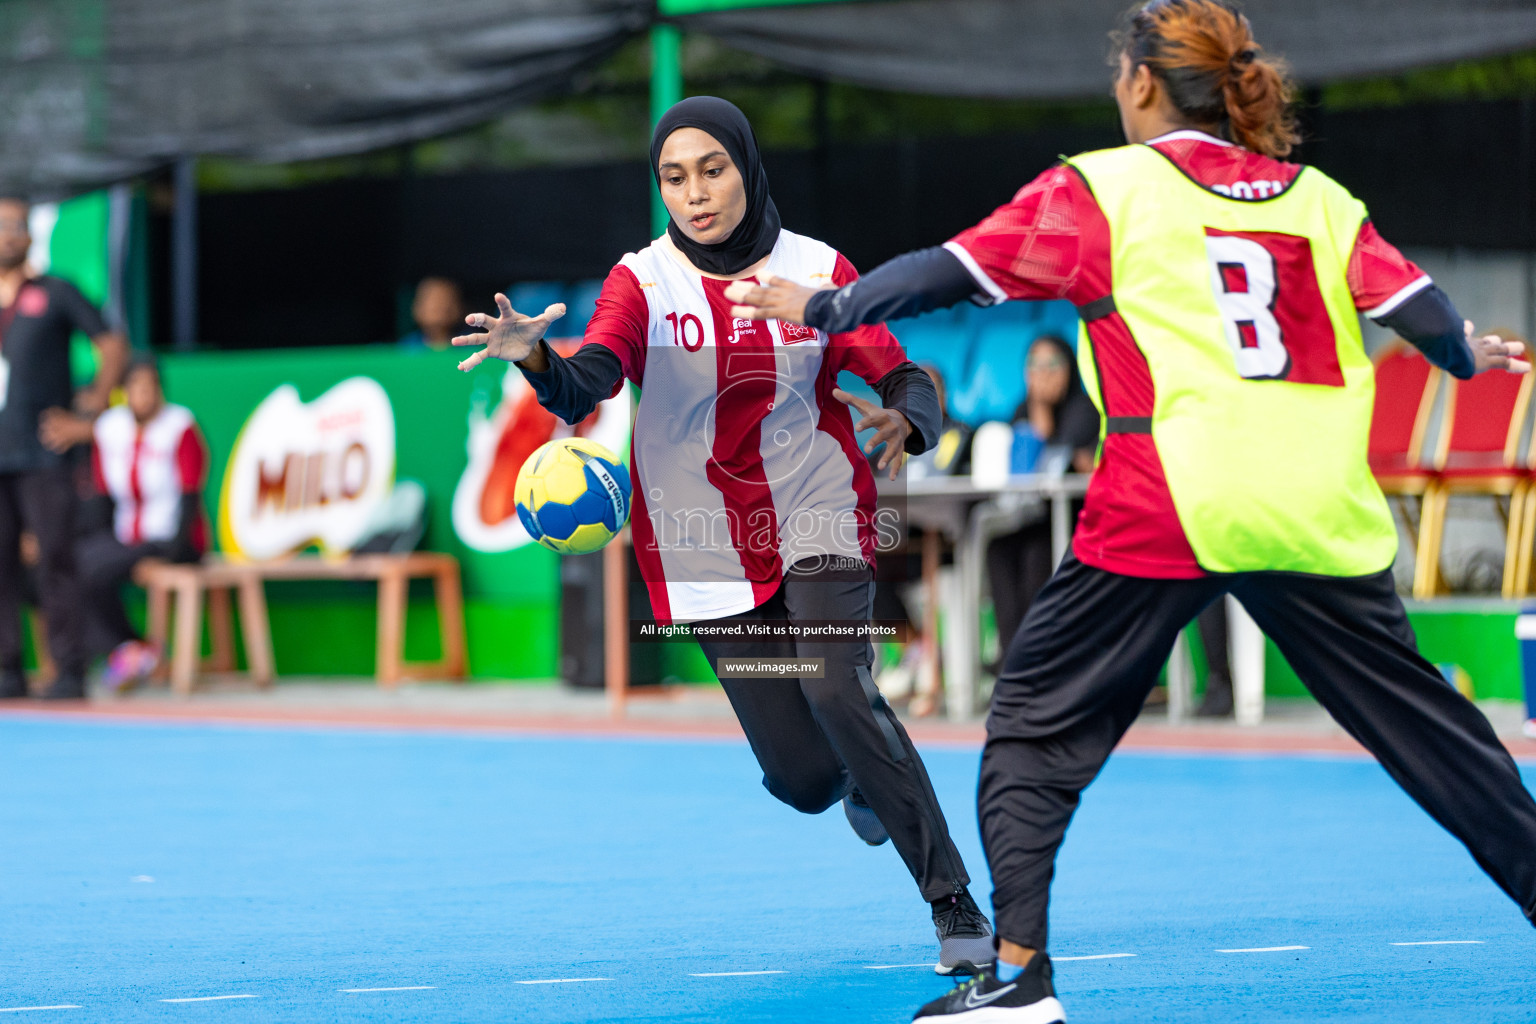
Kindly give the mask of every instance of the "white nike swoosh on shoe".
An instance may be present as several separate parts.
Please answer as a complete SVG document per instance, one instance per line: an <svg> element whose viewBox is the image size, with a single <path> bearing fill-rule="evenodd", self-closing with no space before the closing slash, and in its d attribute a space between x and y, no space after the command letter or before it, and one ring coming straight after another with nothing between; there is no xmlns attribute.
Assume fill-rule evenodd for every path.
<svg viewBox="0 0 1536 1024"><path fill-rule="evenodd" d="M978 998L978 993L974 988L967 992L964 1005L969 1009L988 1004L1016 989L1017 983L1011 983L984 996Z"/></svg>

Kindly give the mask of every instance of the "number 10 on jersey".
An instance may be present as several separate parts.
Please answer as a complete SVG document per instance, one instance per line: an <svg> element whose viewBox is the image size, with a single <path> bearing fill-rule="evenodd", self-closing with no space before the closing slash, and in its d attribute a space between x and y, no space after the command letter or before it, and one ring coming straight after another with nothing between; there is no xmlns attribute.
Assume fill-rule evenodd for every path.
<svg viewBox="0 0 1536 1024"><path fill-rule="evenodd" d="M679 344L688 351L696 352L703 346L704 332L701 321L697 315L690 313L680 314L673 312L666 314L665 319L672 325L674 346Z"/></svg>

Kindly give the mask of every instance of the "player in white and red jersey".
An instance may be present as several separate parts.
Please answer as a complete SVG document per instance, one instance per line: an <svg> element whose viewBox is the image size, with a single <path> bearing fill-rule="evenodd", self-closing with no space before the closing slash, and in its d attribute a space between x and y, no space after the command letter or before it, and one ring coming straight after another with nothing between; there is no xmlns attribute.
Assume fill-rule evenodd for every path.
<svg viewBox="0 0 1536 1024"><path fill-rule="evenodd" d="M159 653L144 643L124 612L120 590L136 564L147 557L183 563L198 560L208 547L208 527L201 500L208 464L207 446L189 408L166 402L155 362L142 356L131 363L123 380L127 401L104 412L93 424L92 466L97 494L110 511L101 529L87 532L77 543L76 558L81 570L87 649L91 656L109 654L103 684L115 690L152 672Z"/></svg>
<svg viewBox="0 0 1536 1024"><path fill-rule="evenodd" d="M781 229L750 125L735 106L714 97L694 97L677 104L658 123L651 146L651 166L672 219L665 235L621 260L606 281L580 350L563 359L540 340L548 324L565 312L558 303L536 317L519 316L499 294L500 318L473 314L466 321L491 332L453 339L455 345L487 345L460 364L467 370L489 355L518 363L544 407L574 424L630 380L641 387L631 449L635 554L659 621L689 622L731 701L774 796L804 813L819 813L841 800L856 833L873 846L891 839L930 906L940 942L939 973L972 973L995 957L990 925L967 891L968 878L917 750L871 678L872 648L867 638L742 639L758 628L864 623L872 618L876 483L854 431L877 428L867 450L886 444L877 468L897 473L903 452L923 452L937 440L940 412L932 382L882 325L827 332L769 319L733 318L724 291L732 280L768 272L809 286L850 284L858 274L830 245ZM731 677L720 659L821 659L821 675L785 678ZM836 389L838 373L856 372L882 396L883 409Z"/></svg>
<svg viewBox="0 0 1536 1024"><path fill-rule="evenodd" d="M978 792L978 813L993 881L999 952L996 968L918 1011L917 1021L1057 1024L1064 1020L1046 953L1048 895L1056 855L1080 797L1138 713L1183 626L1227 591L1240 600L1322 704L1434 818L1468 847L1481 867L1536 923L1536 804L1487 720L1421 657L1391 574L1398 533L1365 458L1374 386L1356 314L1391 327L1458 378L1497 368L1529 373L1523 346L1475 335L1432 281L1377 235L1360 203L1319 171L1282 161L1296 140L1283 74L1254 43L1248 21L1226 0L1153 0L1130 13L1120 38L1115 96L1129 145L1070 158L1030 183L1010 202L942 247L899 257L843 289L812 292L798 281L732 285L735 315L779 317L833 331L964 301L1062 297L1076 303L1087 333L1079 358L1106 421L1101 452L1070 552L1013 637L994 691Z"/></svg>

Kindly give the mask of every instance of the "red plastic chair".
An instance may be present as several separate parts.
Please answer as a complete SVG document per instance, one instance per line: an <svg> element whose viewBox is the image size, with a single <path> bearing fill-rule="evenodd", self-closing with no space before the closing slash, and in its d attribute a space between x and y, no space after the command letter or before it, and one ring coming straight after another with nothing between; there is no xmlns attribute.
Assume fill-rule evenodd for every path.
<svg viewBox="0 0 1536 1024"><path fill-rule="evenodd" d="M1503 588L1505 596L1514 596L1530 473L1518 460L1518 451L1532 389L1531 377L1490 371L1466 381L1455 381L1447 395L1444 423L1435 460L1436 473L1424 496L1413 596L1426 599L1442 589L1439 558L1443 542L1447 508L1451 494L1483 494L1493 497L1506 522L1506 551Z"/></svg>
<svg viewBox="0 0 1536 1024"><path fill-rule="evenodd" d="M1415 349L1399 340L1386 348L1375 360L1375 392L1368 447L1369 465L1384 493L1398 498L1423 497L1434 477L1433 469L1422 461L1424 442L1439 389L1446 375L1435 367ZM1403 510L1410 534L1417 536L1417 522L1404 503Z"/></svg>

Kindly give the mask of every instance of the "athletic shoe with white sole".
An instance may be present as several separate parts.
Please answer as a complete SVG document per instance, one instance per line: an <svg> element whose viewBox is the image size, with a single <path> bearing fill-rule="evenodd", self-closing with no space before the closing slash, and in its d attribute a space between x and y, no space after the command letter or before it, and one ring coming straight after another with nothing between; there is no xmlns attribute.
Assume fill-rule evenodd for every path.
<svg viewBox="0 0 1536 1024"><path fill-rule="evenodd" d="M856 789L849 792L842 801L847 819L858 837L871 846L879 846L889 841L889 834L874 812L865 801L861 794Z"/></svg>
<svg viewBox="0 0 1536 1024"><path fill-rule="evenodd" d="M936 900L931 904L936 933L940 941L940 957L934 971L942 976L976 975L985 965L995 962L996 956L992 929L986 916L977 906L967 890L962 889L959 893Z"/></svg>
<svg viewBox="0 0 1536 1024"><path fill-rule="evenodd" d="M1006 983L999 980L993 968L988 968L944 996L925 1005L914 1016L914 1021L923 1024L1066 1024L1065 1012L1055 995L1051 980L1051 962L1044 953L1036 953L1019 976Z"/></svg>

